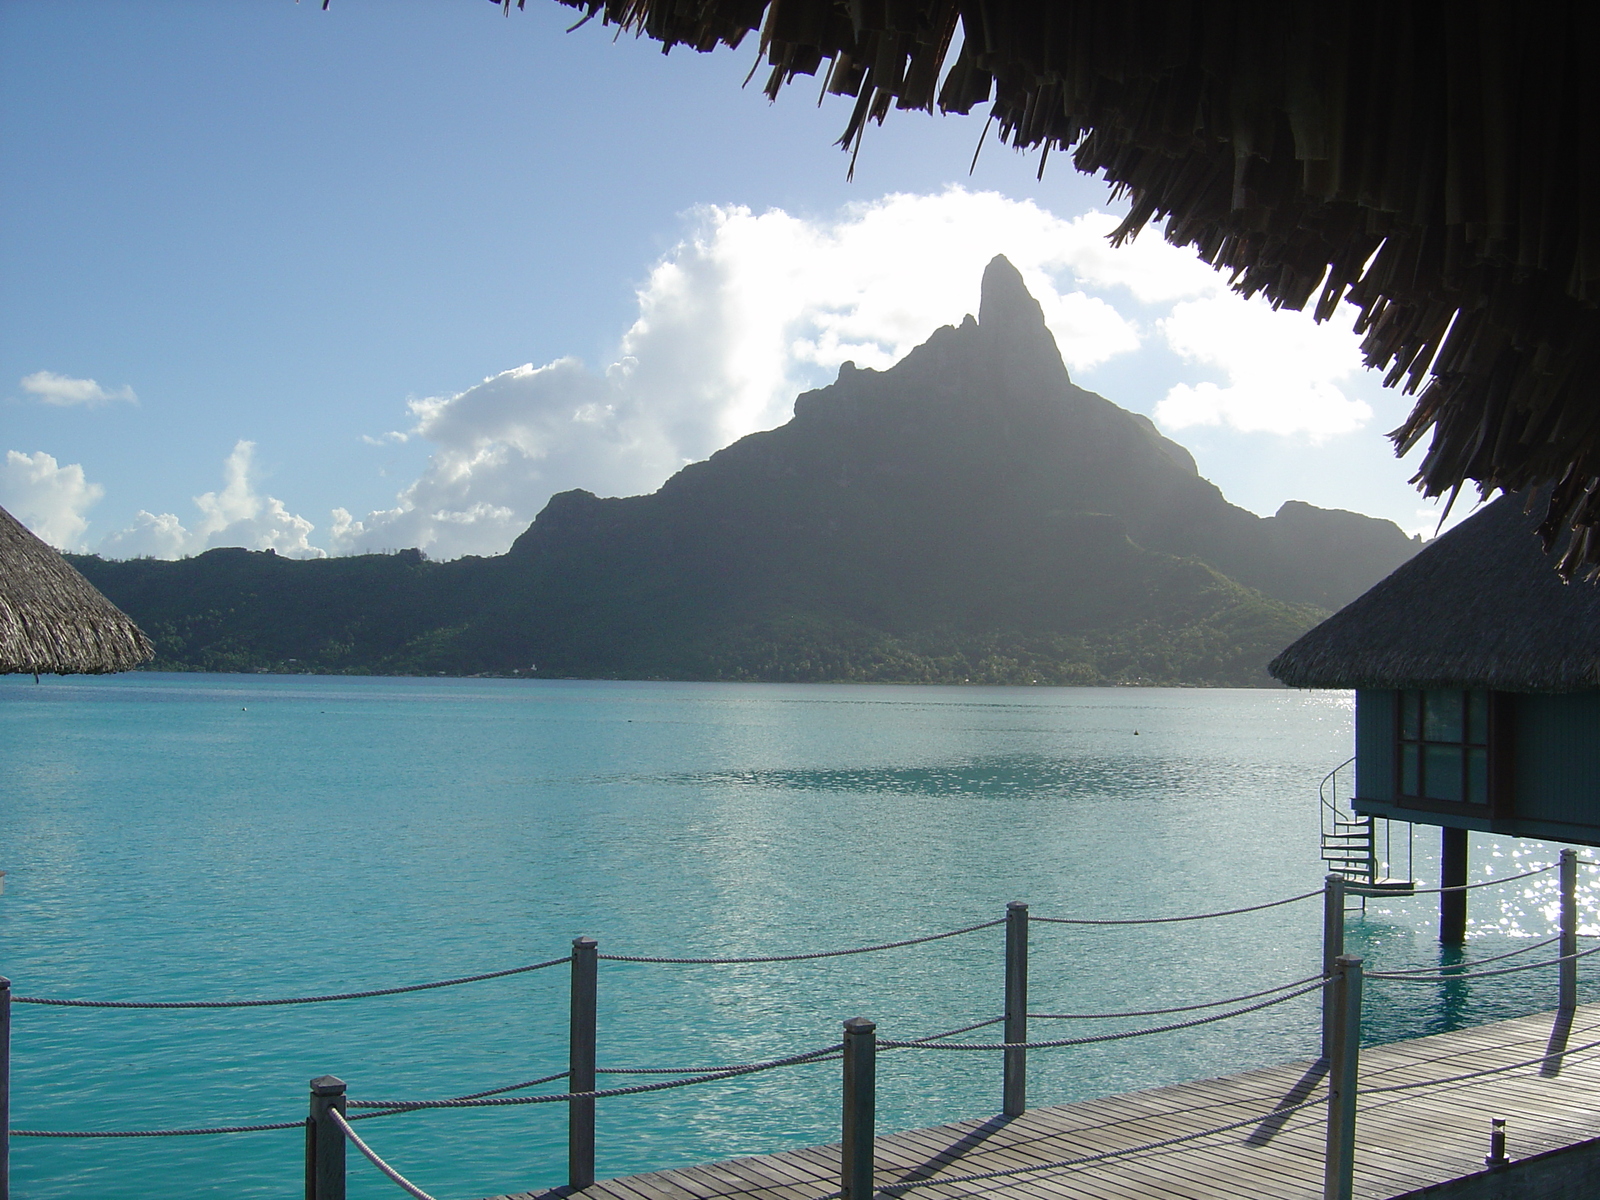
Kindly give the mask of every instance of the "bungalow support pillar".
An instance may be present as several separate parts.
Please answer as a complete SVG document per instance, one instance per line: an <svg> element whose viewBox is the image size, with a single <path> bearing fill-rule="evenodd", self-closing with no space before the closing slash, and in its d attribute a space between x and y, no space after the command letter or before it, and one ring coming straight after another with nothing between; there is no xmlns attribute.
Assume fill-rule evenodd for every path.
<svg viewBox="0 0 1600 1200"><path fill-rule="evenodd" d="M1463 888L1468 879L1468 830L1443 826L1441 835L1440 884L1441 888ZM1462 946L1466 939L1467 909L1467 892L1462 890L1440 892L1440 907L1439 941L1443 946Z"/></svg>

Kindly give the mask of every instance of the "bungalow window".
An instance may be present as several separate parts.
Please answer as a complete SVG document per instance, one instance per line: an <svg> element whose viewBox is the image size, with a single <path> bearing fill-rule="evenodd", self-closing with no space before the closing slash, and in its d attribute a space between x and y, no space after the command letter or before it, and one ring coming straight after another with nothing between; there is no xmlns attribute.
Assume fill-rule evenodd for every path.
<svg viewBox="0 0 1600 1200"><path fill-rule="evenodd" d="M1402 798L1480 806L1490 804L1490 694L1485 690L1433 689L1400 692L1398 743L1399 793Z"/></svg>

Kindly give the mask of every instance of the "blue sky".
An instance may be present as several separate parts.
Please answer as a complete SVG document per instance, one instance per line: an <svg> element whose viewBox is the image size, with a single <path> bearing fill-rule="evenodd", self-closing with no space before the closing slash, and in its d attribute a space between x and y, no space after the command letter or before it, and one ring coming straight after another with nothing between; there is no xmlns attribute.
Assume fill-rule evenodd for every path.
<svg viewBox="0 0 1600 1200"><path fill-rule="evenodd" d="M1104 248L1109 193L1058 156L1041 183L1034 160L991 142L967 174L983 120L896 113L868 131L852 182L835 140L849 108L803 79L774 105L744 81L756 49L671 55L595 24L567 34L575 12L543 0L507 17L485 0L335 0L331 11L283 0L142 3L6 1L0 17L0 502L58 545L122 556L241 544L303 554L423 545L438 557L502 550L554 490L641 491L735 436L784 421L796 390L829 381L843 358L880 366L977 305L978 270L996 252L1012 256L1044 303L1076 381L1154 418L1236 502L1266 514L1290 498L1386 516L1415 531L1429 518L1383 438L1409 406L1355 367L1348 317L1327 328L1239 301L1152 230L1116 256Z"/></svg>

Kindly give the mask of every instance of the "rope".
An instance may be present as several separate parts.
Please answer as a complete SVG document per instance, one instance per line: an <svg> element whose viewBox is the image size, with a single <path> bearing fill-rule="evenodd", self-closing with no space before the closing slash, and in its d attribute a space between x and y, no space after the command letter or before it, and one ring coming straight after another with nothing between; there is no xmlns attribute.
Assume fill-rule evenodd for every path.
<svg viewBox="0 0 1600 1200"><path fill-rule="evenodd" d="M293 1005L378 997L454 986L535 971L569 962L569 956L504 970L412 985L347 993L276 999L220 1001L99 1001L16 996L12 998L14 1003L69 1007L124 1009L219 1009Z"/></svg>
<svg viewBox="0 0 1600 1200"><path fill-rule="evenodd" d="M1265 910L1323 895L1324 889L1314 891L1275 901L1246 907L1207 913L1170 917L1119 919L1083 919L1031 916L1029 921L1073 925L1105 926L1157 924L1199 920L1230 916Z"/></svg>
<svg viewBox="0 0 1600 1200"><path fill-rule="evenodd" d="M307 1121L303 1120L270 1124L142 1131L46 1131L10 1129L9 1134L14 1137L58 1138L140 1138L208 1135L268 1131L304 1127Z"/></svg>
<svg viewBox="0 0 1600 1200"><path fill-rule="evenodd" d="M701 1074L713 1074L746 1069L762 1064L734 1064L725 1066L690 1068L668 1068L662 1067L640 1068L596 1068L596 1074L636 1075ZM954 1036L1003 1022L1006 1018L1002 1016L915 1039L917 1044ZM826 1056L808 1060L813 1062L836 1061L841 1055L831 1054ZM485 1092L477 1095L492 1094ZM509 1088L497 1090L515 1090ZM460 1097L466 1099L475 1097Z"/></svg>
<svg viewBox="0 0 1600 1200"><path fill-rule="evenodd" d="M1161 1009L1103 1013L1072 1014L1050 1013L1028 1013L1029 1019L1055 1020L1077 1020L1127 1018L1170 1014L1179 1012L1194 1011L1229 1004L1238 1003L1287 990L1323 978L1319 975L1253 993L1214 1001Z"/></svg>
<svg viewBox="0 0 1600 1200"><path fill-rule="evenodd" d="M344 1116L335 1109L329 1109L329 1115L351 1143L382 1173L417 1200L435 1200L432 1196L408 1180L384 1160L363 1141L356 1133Z"/></svg>
<svg viewBox="0 0 1600 1200"><path fill-rule="evenodd" d="M1417 975L1409 973L1367 973L1366 978L1418 983L1489 977L1552 966L1586 957L1600 951L1600 945L1587 950L1545 961L1488 971L1463 972L1447 975Z"/></svg>
<svg viewBox="0 0 1600 1200"><path fill-rule="evenodd" d="M567 1077L570 1072L565 1071L527 1081L454 1097L451 1099L462 1100L471 1100L505 1093L550 1082ZM385 1111L376 1111L358 1114L349 1119L353 1120L366 1120L391 1115L410 1110L402 1109Z"/></svg>
<svg viewBox="0 0 1600 1200"><path fill-rule="evenodd" d="M711 1082L791 1065L797 1065L823 1059L842 1050L843 1044L838 1043L824 1048L784 1058L684 1079L610 1089L527 1097L500 1097L481 1099L450 1099L431 1101L348 1101L348 1107L400 1111L431 1109L507 1106L563 1102L579 1099L597 1099L640 1094Z"/></svg>
<svg viewBox="0 0 1600 1200"><path fill-rule="evenodd" d="M1387 973L1383 977L1425 974L1443 971L1463 971L1467 968L1503 960L1550 945L1561 940L1561 936L1557 935L1501 955L1455 964L1441 966L1399 970Z"/></svg>
<svg viewBox="0 0 1600 1200"><path fill-rule="evenodd" d="M1035 1042L1010 1042L978 1044L915 1042L880 1040L878 1046L885 1049L918 1048L934 1050L993 1051L1024 1049L1042 1049L1107 1042L1194 1027L1223 1020L1286 1002L1322 988L1327 980L1317 976L1317 982L1273 999L1227 1012L1183 1022L1117 1033Z"/></svg>
<svg viewBox="0 0 1600 1200"><path fill-rule="evenodd" d="M1458 891L1463 891L1498 885L1542 874L1554 869L1559 865L1554 863L1546 866L1518 874L1497 879L1484 880L1476 883L1429 889L1416 889L1406 895L1427 895Z"/></svg>
<svg viewBox="0 0 1600 1200"><path fill-rule="evenodd" d="M757 1064L735 1064L727 1066L704 1068L598 1068L594 1072L598 1075L673 1075L694 1074L717 1075L742 1071ZM806 1060L808 1063L834 1061L842 1057L839 1053Z"/></svg>
<svg viewBox="0 0 1600 1200"><path fill-rule="evenodd" d="M1001 1016L962 1027L945 1031L940 1033L928 1035L910 1040L914 1043L919 1044L934 1041L998 1024L1006 1020L1005 1016Z"/></svg>
<svg viewBox="0 0 1600 1200"><path fill-rule="evenodd" d="M1358 1094L1364 1095L1396 1092L1437 1085L1450 1084L1540 1064L1553 1059L1600 1047L1600 1040L1569 1048L1524 1061L1443 1078L1366 1088L1360 1088Z"/></svg>
<svg viewBox="0 0 1600 1200"><path fill-rule="evenodd" d="M701 965L729 965L773 963L812 960L882 951L925 943L966 934L1005 924L1005 918L990 921L946 932L892 942L832 951L779 955L721 958L694 958L598 954L599 959L611 961L650 964Z"/></svg>
<svg viewBox="0 0 1600 1200"><path fill-rule="evenodd" d="M1266 1113L1228 1124L1131 1147L1045 1163L956 1176L949 1176L878 1185L875 1190L882 1192L897 1192L910 1189L981 1181L1029 1173L1055 1170L1086 1165L1124 1156L1157 1150L1255 1124L1272 1117L1289 1114L1325 1103L1321 1099L1273 1109Z"/></svg>

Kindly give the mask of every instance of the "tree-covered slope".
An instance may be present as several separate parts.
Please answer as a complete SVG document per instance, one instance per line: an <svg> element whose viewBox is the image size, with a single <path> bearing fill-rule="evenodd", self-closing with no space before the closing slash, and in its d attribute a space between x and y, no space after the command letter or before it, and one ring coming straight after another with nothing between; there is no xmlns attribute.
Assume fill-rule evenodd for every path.
<svg viewBox="0 0 1600 1200"><path fill-rule="evenodd" d="M1010 264L998 258L986 272L979 317L940 331L887 372L843 368L836 383L798 398L793 420L683 469L653 495L605 500L579 490L556 496L506 556L433 564L414 553L301 562L229 549L178 563L73 561L158 641L158 667L523 674L595 677L979 682L1265 684L1264 662L1311 624L1404 561L1417 547L1389 522L1292 503L1270 519L1233 506L1151 422L1071 384L1039 309Z"/></svg>

